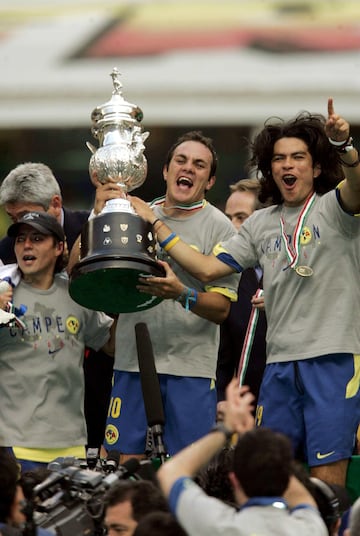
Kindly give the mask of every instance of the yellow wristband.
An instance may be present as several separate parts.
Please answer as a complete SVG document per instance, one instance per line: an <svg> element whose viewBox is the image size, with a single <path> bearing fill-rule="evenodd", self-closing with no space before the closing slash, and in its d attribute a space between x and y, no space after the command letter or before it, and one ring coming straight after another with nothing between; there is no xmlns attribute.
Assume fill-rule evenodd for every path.
<svg viewBox="0 0 360 536"><path fill-rule="evenodd" d="M178 236L176 236L164 246L163 249L167 252L173 247L175 246L180 239L180 237Z"/></svg>

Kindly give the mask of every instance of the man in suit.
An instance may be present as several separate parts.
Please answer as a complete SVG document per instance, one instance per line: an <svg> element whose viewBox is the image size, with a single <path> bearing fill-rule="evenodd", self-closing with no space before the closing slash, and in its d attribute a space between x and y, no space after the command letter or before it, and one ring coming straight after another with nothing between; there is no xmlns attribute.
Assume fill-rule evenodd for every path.
<svg viewBox="0 0 360 536"><path fill-rule="evenodd" d="M220 342L217 369L217 393L219 402L225 400L225 389L235 374L239 374L239 364L249 321L254 305L257 304L263 307L263 298L254 298L256 292L261 286L262 275L260 269L254 268L248 268L242 272L238 290L238 300L231 303L229 315L220 327ZM256 210L261 207L258 197L260 190L260 182L256 179L242 179L230 186L231 193L226 202L225 212L237 230L248 217ZM251 391L257 399L266 359L266 319L264 310L259 310L255 333L249 355L248 365L242 383L250 386Z"/></svg>
<svg viewBox="0 0 360 536"><path fill-rule="evenodd" d="M29 162L17 166L6 176L0 187L0 203L12 221L16 222L26 213L32 211L44 211L54 216L63 227L66 236L67 248L71 249L89 215L89 211L72 211L63 207L60 186L49 167L41 163L33 163ZM0 259L5 264L16 262L14 254L14 239L7 236L0 241Z"/></svg>
<svg viewBox="0 0 360 536"><path fill-rule="evenodd" d="M15 223L26 213L36 211L44 211L55 217L64 229L66 239L65 250L66 257L88 219L89 211L72 211L63 207L61 189L51 169L43 163L28 162L19 165L10 171L3 181L0 187L0 203L4 208L11 220ZM111 390L111 383L113 364L113 359L91 349L86 349L84 362L85 382L85 413L87 424L89 447L101 447L104 435L106 418ZM0 260L5 264L16 263L14 252L14 238L6 236L0 242Z"/></svg>

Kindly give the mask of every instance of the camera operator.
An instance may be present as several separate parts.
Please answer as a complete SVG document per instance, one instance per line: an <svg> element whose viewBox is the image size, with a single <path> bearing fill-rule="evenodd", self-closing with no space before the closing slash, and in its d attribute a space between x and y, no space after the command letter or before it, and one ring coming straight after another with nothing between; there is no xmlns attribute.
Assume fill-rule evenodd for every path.
<svg viewBox="0 0 360 536"><path fill-rule="evenodd" d="M6 448L0 447L0 532L2 536L15 536L25 534L24 529L26 526L26 517L23 511L25 504L25 500L22 488L19 481L20 469L12 455L8 452ZM50 532L41 528L36 528L32 533L41 536L51 536Z"/></svg>

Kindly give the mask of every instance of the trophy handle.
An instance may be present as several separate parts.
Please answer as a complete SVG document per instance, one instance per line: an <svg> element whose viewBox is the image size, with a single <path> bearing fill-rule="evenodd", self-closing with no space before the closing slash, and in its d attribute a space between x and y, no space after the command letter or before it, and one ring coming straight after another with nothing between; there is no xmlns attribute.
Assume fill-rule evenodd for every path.
<svg viewBox="0 0 360 536"><path fill-rule="evenodd" d="M86 142L86 145L92 154L96 154L95 153L97 150L95 146L89 142Z"/></svg>

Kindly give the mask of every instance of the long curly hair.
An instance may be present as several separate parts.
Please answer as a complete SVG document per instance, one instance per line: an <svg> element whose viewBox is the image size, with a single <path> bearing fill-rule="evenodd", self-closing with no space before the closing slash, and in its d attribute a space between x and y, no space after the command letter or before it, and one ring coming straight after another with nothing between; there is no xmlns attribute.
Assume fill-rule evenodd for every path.
<svg viewBox="0 0 360 536"><path fill-rule="evenodd" d="M283 200L280 192L273 179L271 167L274 145L279 139L292 137L303 140L307 146L312 158L313 166L320 165L321 172L314 182L314 190L321 195L333 189L344 177L339 154L334 147L330 144L324 128L326 119L320 114L314 115L307 112L302 112L294 119L287 121L274 117L268 119L260 133L256 135L250 146L252 155L249 163L249 167L256 170L256 175L261 183L261 191L258 199L263 203L281 204Z"/></svg>

